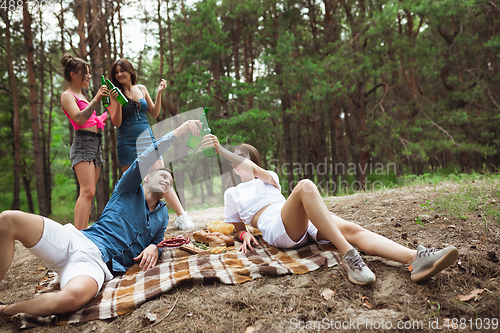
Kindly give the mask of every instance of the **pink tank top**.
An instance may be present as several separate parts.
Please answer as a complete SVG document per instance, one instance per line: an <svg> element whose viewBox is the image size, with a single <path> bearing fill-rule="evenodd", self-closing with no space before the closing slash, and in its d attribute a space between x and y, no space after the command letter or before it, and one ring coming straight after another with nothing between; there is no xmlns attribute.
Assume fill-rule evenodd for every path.
<svg viewBox="0 0 500 333"><path fill-rule="evenodd" d="M90 117L83 125L79 125L71 119L71 118L68 114L64 109L62 106L63 110L68 119L69 119L75 130L97 126L98 129L104 129L105 123L105 121L107 117L108 112L107 111L102 114L103 115L97 116L95 110L93 113ZM76 98L77 102L77 106L78 106L80 110L84 110L87 106L88 102L85 101L80 99L71 92L70 93Z"/></svg>

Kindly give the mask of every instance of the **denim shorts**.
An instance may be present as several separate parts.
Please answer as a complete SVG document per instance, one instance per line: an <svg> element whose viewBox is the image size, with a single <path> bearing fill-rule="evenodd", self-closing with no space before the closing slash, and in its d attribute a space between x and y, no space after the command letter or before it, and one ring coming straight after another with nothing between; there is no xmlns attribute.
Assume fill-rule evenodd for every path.
<svg viewBox="0 0 500 333"><path fill-rule="evenodd" d="M72 168L74 171L74 167L77 163L84 162L93 162L96 168L100 167L105 162L102 157L101 142L101 135L102 134L84 130L75 130L75 136L70 152L70 159L72 164Z"/></svg>

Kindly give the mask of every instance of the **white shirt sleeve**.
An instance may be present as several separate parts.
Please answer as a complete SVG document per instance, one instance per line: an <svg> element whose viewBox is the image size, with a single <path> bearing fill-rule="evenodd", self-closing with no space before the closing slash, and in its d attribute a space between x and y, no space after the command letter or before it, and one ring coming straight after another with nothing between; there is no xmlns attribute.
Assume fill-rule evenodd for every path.
<svg viewBox="0 0 500 333"><path fill-rule="evenodd" d="M237 204L235 203L232 195L233 189L234 188L232 188L225 191L224 198L225 218L225 222L228 223L236 223L243 222L240 217L238 210Z"/></svg>

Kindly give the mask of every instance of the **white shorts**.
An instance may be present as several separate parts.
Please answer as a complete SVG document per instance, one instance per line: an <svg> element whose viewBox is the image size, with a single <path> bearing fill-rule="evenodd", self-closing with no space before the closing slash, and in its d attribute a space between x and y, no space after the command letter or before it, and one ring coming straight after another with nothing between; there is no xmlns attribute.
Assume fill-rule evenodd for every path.
<svg viewBox="0 0 500 333"><path fill-rule="evenodd" d="M331 242L324 240L318 240L317 237L318 229L309 221L307 230L298 242L293 241L286 232L281 215L281 211L284 203L273 203L261 214L257 223L257 228L261 231L263 239L269 244L278 248L286 249L299 247L304 245L309 241L309 237L317 243L320 244L326 244Z"/></svg>
<svg viewBox="0 0 500 333"><path fill-rule="evenodd" d="M97 283L99 292L104 282L112 279L113 276L107 267L97 246L80 231L78 230L70 223L63 226L56 222L43 216L44 228L42 236L38 243L28 250L46 264L48 268L58 273L61 289L73 278L77 276L84 275L92 277Z"/></svg>

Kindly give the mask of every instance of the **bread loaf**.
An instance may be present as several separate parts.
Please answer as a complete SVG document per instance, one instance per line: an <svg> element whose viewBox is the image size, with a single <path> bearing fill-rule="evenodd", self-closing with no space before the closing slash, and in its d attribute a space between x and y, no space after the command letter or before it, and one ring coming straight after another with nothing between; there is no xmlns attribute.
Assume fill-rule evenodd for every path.
<svg viewBox="0 0 500 333"><path fill-rule="evenodd" d="M232 237L228 236L223 233L219 232L213 232L212 234L220 238L225 241L226 246L230 246L234 245L234 239Z"/></svg>
<svg viewBox="0 0 500 333"><path fill-rule="evenodd" d="M220 232L226 235L230 235L234 230L235 228L233 224L219 221L215 221L207 223L207 227L209 232Z"/></svg>
<svg viewBox="0 0 500 333"><path fill-rule="evenodd" d="M194 233L193 232L193 237L196 242L205 243L211 245L215 245L226 246L226 241L221 238L211 233L210 233L203 231L199 231Z"/></svg>

